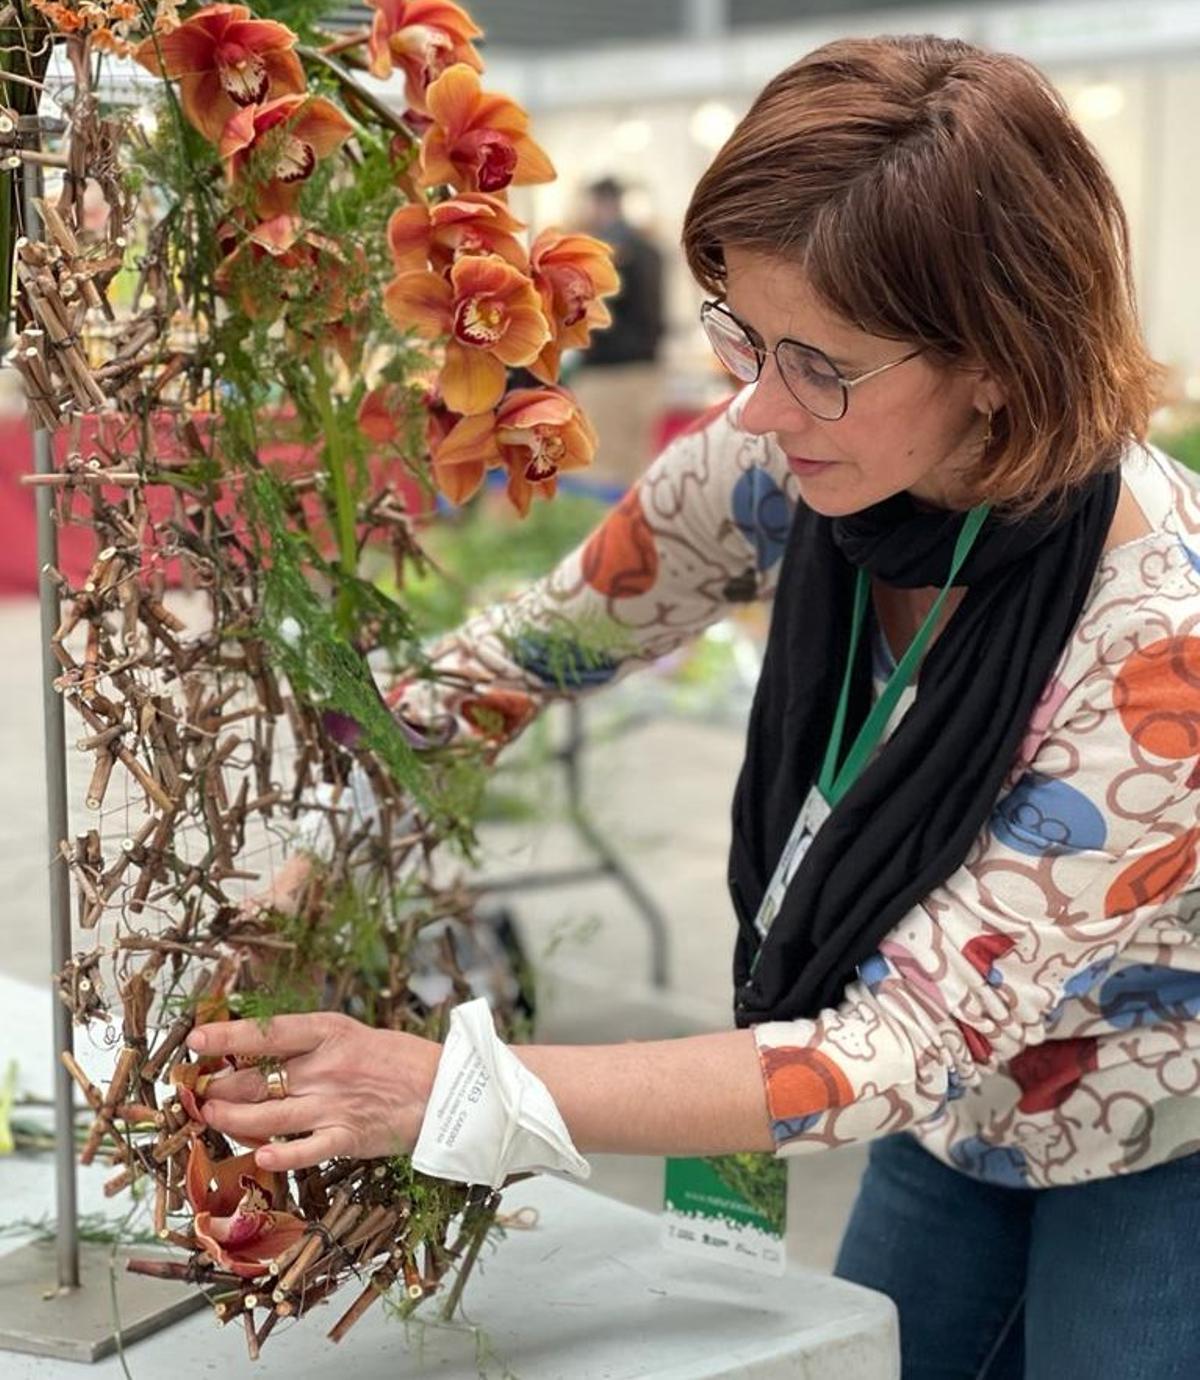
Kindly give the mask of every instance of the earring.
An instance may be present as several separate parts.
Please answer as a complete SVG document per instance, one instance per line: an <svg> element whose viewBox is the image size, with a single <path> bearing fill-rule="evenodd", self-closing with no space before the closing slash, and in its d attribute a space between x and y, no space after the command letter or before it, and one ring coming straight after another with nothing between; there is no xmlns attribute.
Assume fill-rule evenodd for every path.
<svg viewBox="0 0 1200 1380"><path fill-rule="evenodd" d="M983 444L983 454L986 455L991 446L993 439L993 410L989 408L987 415L987 421L986 432Z"/></svg>

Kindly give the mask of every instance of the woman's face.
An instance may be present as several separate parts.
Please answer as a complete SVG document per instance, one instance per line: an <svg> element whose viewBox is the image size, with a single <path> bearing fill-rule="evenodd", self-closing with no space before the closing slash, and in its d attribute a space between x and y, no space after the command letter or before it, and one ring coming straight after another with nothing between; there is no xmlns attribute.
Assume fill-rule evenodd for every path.
<svg viewBox="0 0 1200 1380"><path fill-rule="evenodd" d="M771 434L787 456L805 503L824 516L840 516L856 512L905 490L922 502L943 507L966 507L956 476L977 458L986 436L988 411L1000 407L1000 393L981 370L948 370L919 355L849 390L849 408L839 421L816 419L793 397L782 380L773 356L767 356L758 382L743 408L740 427L754 434ZM842 375L851 378L904 356L912 346L867 334L826 309L796 265L755 251L729 247L725 253L727 275L725 301L729 310L771 349L784 337L818 347L833 361Z"/></svg>

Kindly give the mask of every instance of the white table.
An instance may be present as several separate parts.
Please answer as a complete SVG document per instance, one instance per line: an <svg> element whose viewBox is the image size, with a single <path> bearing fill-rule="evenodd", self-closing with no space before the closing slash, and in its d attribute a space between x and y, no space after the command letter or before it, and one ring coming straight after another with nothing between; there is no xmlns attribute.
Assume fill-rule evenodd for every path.
<svg viewBox="0 0 1200 1380"><path fill-rule="evenodd" d="M297 1324L280 1324L264 1345L261 1361L249 1362L240 1326L219 1327L207 1307L125 1349L132 1380L188 1380L199 1376L328 1380L340 1370L357 1380L404 1380L426 1376L471 1380L481 1375L529 1380L707 1380L711 1377L771 1380L899 1380L898 1331L893 1305L881 1295L825 1276L796 1269L776 1279L675 1255L661 1247L659 1218L574 1184L544 1177L523 1182L504 1194L503 1211L511 1214L526 1204L538 1210L535 1228L511 1231L494 1249L485 1247L465 1294L466 1312L473 1326L436 1324L437 1296L429 1301L429 1322L398 1323L377 1304L337 1346L324 1335L356 1295L352 1285ZM0 1158L0 1224L53 1214L53 1160L47 1155ZM42 993L6 979L0 986L10 1020L0 1055L17 1056L12 1035L22 1031L21 1070L34 1074L48 1047L28 1038L39 1022ZM2 1380L122 1379L124 1373L115 1355L90 1366L14 1352L0 1353ZM79 1172L80 1211L119 1209L101 1197L101 1182L111 1169ZM107 1273L82 1307L109 1309ZM167 1298L177 1296L178 1286L153 1283ZM38 1291L28 1289L31 1317L39 1308ZM15 1238L0 1238L0 1252L19 1245Z"/></svg>

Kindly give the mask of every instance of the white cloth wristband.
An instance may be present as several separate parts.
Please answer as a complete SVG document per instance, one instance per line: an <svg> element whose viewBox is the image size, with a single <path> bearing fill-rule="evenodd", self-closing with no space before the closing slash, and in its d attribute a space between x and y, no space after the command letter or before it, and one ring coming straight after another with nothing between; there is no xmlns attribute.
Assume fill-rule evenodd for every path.
<svg viewBox="0 0 1200 1380"><path fill-rule="evenodd" d="M412 1161L415 1168L433 1177L499 1189L511 1173L526 1171L559 1173L583 1179L590 1177L590 1165L575 1149L566 1126L548 1089L497 1036L487 1000L478 998L451 1010L450 1024Z"/></svg>

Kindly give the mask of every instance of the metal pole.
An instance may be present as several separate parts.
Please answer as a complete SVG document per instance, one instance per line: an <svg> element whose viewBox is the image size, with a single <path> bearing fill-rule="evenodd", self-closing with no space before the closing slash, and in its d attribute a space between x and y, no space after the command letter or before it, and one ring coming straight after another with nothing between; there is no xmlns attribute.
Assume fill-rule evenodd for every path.
<svg viewBox="0 0 1200 1380"><path fill-rule="evenodd" d="M42 661L47 840L49 860L49 912L51 935L51 973L58 974L71 957L71 916L69 880L66 867L58 852L59 842L68 838L65 733L63 703L53 684L61 669L51 650L51 640L61 622L58 588L46 571L57 566L57 531L54 519L52 488L39 486L36 493L37 541ZM70 1013L64 1003L54 998L53 1031L56 1183L57 1267L59 1289L77 1289L80 1284L74 1135L74 1085L59 1055L73 1050L73 1034ZM26 162L23 175L24 233L37 238L40 222L34 200L41 194L41 171L34 163ZM44 475L53 471L52 435L42 428L34 432L35 472Z"/></svg>
<svg viewBox="0 0 1200 1380"><path fill-rule="evenodd" d="M43 676L43 702L48 838L50 858L49 891L51 934L51 972L59 973L71 957L71 912L67 869L56 847L68 835L64 716L62 699L52 686L61 669L50 651L51 639L60 622L57 587L46 573L47 566L57 564L57 535L53 517L53 490L41 486L36 492ZM59 1055L73 1050L73 1033L70 1012L62 1001L54 1000L53 1030L56 1182L57 1258L59 1288L78 1288L79 1282L73 1083ZM50 433L39 429L34 436L35 469L38 474L50 473L53 467Z"/></svg>

